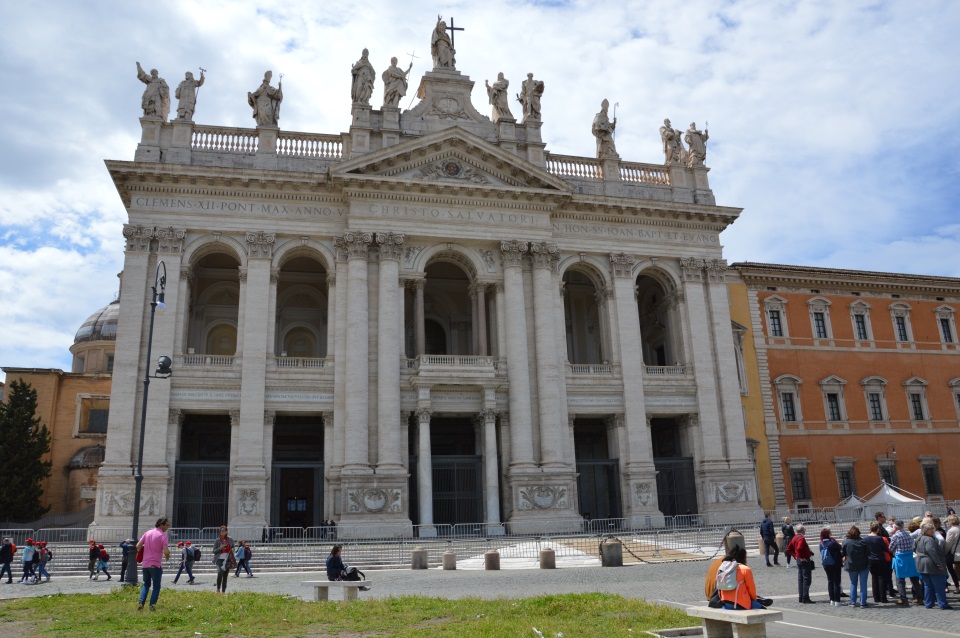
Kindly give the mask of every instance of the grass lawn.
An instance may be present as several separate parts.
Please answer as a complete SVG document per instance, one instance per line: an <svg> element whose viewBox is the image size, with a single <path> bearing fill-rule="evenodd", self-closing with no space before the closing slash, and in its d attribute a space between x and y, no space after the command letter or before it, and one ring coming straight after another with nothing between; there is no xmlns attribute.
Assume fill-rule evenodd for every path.
<svg viewBox="0 0 960 638"><path fill-rule="evenodd" d="M408 596L398 598L361 600L347 605L337 601L317 603L271 594L239 593L219 597L214 593L163 590L156 612L136 611L137 592L118 588L109 594L56 595L0 601L0 637L54 633L71 637L146 637L161 631L166 636L302 636L356 638L379 637L535 637L534 626L547 638L555 638L561 631L565 638L642 636L644 630L697 624L682 611L610 594L575 594L499 600L463 599L453 600Z"/></svg>

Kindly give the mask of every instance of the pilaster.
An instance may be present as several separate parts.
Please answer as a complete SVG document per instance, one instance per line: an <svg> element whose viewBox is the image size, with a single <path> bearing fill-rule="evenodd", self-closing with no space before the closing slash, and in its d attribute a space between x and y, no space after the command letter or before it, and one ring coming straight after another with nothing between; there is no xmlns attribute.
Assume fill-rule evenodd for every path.
<svg viewBox="0 0 960 638"><path fill-rule="evenodd" d="M134 161L139 162L160 162L161 158L160 147L160 141L161 131L164 124L163 120L159 117L153 116L140 117L142 132L141 140L135 152Z"/></svg>
<svg viewBox="0 0 960 638"><path fill-rule="evenodd" d="M377 344L378 386L377 399L378 461L377 474L404 473L400 455L400 424L396 416L400 409L400 365L402 338L400 308L401 290L399 276L399 261L402 256L403 235L391 233L377 233L376 240L380 258Z"/></svg>

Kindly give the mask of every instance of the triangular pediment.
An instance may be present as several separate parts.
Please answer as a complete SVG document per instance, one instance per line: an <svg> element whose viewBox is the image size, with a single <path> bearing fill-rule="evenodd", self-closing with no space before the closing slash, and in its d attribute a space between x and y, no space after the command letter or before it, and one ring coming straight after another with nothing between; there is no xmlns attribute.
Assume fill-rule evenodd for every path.
<svg viewBox="0 0 960 638"><path fill-rule="evenodd" d="M544 169L461 128L454 127L417 138L406 140L396 145L343 162L331 168L331 179L352 179L397 182L421 182L446 186L518 188L566 192L571 192L574 187Z"/></svg>

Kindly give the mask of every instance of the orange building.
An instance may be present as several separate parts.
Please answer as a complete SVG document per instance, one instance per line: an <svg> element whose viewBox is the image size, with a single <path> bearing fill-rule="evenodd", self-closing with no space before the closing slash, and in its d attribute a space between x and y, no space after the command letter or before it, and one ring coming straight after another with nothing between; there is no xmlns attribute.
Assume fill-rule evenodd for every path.
<svg viewBox="0 0 960 638"><path fill-rule="evenodd" d="M766 433L779 439L768 446L771 467L783 469L773 473L775 503L797 509L831 507L851 494L863 495L885 480L930 501L960 499L960 464L953 462L960 454L960 351L955 315L960 306L960 279L938 277L765 264L733 263L746 287L759 372Z"/></svg>
<svg viewBox="0 0 960 638"><path fill-rule="evenodd" d="M51 450L48 457L52 462L52 473L43 483L42 505L50 507L49 515L67 514L83 510L93 505L96 497L97 474L104 456L112 377L112 367L119 305L116 301L92 314L79 329L70 350L73 355L73 372L65 372L59 369L41 368L2 367L8 383L21 378L37 392L37 415L51 432Z"/></svg>

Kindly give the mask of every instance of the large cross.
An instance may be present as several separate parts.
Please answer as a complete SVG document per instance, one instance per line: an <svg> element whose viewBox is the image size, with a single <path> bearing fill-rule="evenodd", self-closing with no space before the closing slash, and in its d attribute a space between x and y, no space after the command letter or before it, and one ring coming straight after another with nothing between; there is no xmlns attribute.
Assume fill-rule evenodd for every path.
<svg viewBox="0 0 960 638"><path fill-rule="evenodd" d="M454 26L454 20L452 16L450 19L450 24L447 28L447 30L451 31L451 47L455 49L455 31L459 30L462 31L466 29L462 28L458 28Z"/></svg>

